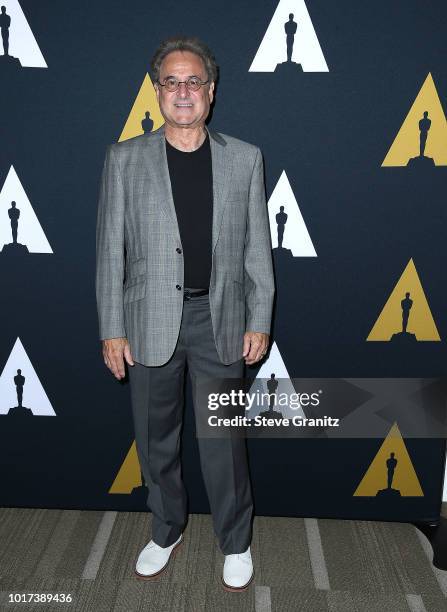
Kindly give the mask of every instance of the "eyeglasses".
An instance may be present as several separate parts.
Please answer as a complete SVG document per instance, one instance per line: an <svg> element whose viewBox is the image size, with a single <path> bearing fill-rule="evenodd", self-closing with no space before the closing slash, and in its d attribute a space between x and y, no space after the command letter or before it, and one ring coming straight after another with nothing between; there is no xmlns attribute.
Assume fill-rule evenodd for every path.
<svg viewBox="0 0 447 612"><path fill-rule="evenodd" d="M177 91L181 83L185 83L186 86L189 91L198 91L201 86L209 82L209 80L205 81L201 81L199 77L195 76L191 76L185 81L180 81L175 77L169 76L165 78L163 83L159 81L158 82L159 85L165 87L170 92Z"/></svg>

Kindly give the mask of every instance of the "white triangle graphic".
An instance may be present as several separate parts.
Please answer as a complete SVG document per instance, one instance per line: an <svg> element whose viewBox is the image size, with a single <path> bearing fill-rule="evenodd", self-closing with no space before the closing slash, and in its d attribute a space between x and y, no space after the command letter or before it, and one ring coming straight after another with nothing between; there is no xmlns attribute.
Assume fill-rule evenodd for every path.
<svg viewBox="0 0 447 612"><path fill-rule="evenodd" d="M282 244L282 249L289 249L294 257L317 257L316 252L292 189L284 169L268 201L268 208L272 246L273 250L278 248L281 218L287 215L284 225ZM285 207L281 212L281 206Z"/></svg>
<svg viewBox="0 0 447 612"><path fill-rule="evenodd" d="M314 28L304 0L280 0L251 65L249 69L250 72L273 72L278 64L281 64L287 60L287 52L285 23L289 21L289 14L293 14L293 20L297 25L296 31L294 35L291 61L301 65L304 72L325 72L329 71Z"/></svg>
<svg viewBox="0 0 447 612"><path fill-rule="evenodd" d="M36 373L26 352L19 338L17 338L6 364L0 376L0 415L7 415L10 409L18 406L18 382L17 376L24 377L23 386L23 391L22 406L30 410L34 416L56 416L55 412ZM22 372L18 373L19 368Z"/></svg>
<svg viewBox="0 0 447 612"><path fill-rule="evenodd" d="M10 17L9 34L9 44L8 55L19 59L22 67L48 68L48 67L26 18L18 1L19 0L8 0L0 4L6 7L5 13ZM4 49L0 38L0 55L4 55ZM0 13L0 19L6 21Z"/></svg>
<svg viewBox="0 0 447 612"><path fill-rule="evenodd" d="M269 393L267 383L273 373L275 379L278 379L278 385L275 390L278 401L278 403L272 407L285 418L291 418L295 416L305 417L305 413L298 401L289 402L290 396L296 392L276 343L277 342L273 342L267 358L260 369L250 388L249 392L255 399L250 409L245 412L245 416L250 419L269 409L268 398L262 399L261 394ZM256 401L257 393L260 400Z"/></svg>
<svg viewBox="0 0 447 612"><path fill-rule="evenodd" d="M12 201L16 201L16 208L21 212L18 221L18 229L17 242L26 246L30 253L53 253L50 245L36 215L32 206L20 181L13 166L11 166L0 193L0 257L3 246L12 243L13 240L11 222L8 211L12 208Z"/></svg>

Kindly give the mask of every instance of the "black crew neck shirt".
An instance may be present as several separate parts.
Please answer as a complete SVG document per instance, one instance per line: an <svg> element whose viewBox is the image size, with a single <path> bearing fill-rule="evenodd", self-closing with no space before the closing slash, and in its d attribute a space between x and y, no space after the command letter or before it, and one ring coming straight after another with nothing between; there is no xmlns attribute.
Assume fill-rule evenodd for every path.
<svg viewBox="0 0 447 612"><path fill-rule="evenodd" d="M212 239L213 193L211 154L208 131L204 141L197 150L190 152L181 151L170 144L165 137L167 159L173 197L183 250L184 264L184 287L193 288L209 288L212 259L211 255Z"/></svg>

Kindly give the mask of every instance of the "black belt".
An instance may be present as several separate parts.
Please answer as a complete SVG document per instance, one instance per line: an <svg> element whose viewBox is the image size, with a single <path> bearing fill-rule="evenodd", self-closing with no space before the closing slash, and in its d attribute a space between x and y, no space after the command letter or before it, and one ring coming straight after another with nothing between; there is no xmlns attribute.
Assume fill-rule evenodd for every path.
<svg viewBox="0 0 447 612"><path fill-rule="evenodd" d="M184 291L184 300L188 300L192 298L199 297L205 295L209 293L209 288L203 289L193 289L185 288Z"/></svg>

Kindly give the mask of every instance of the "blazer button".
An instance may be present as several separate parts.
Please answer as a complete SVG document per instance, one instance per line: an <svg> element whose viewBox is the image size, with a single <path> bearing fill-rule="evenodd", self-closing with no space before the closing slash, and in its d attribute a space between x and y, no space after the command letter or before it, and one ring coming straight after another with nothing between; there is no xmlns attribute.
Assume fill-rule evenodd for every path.
<svg viewBox="0 0 447 612"><path fill-rule="evenodd" d="M178 284L177 283L176 288L177 290L181 290L182 287Z"/></svg>
<svg viewBox="0 0 447 612"><path fill-rule="evenodd" d="M176 252L180 254L182 251L181 249L177 247L176 250Z"/></svg>

